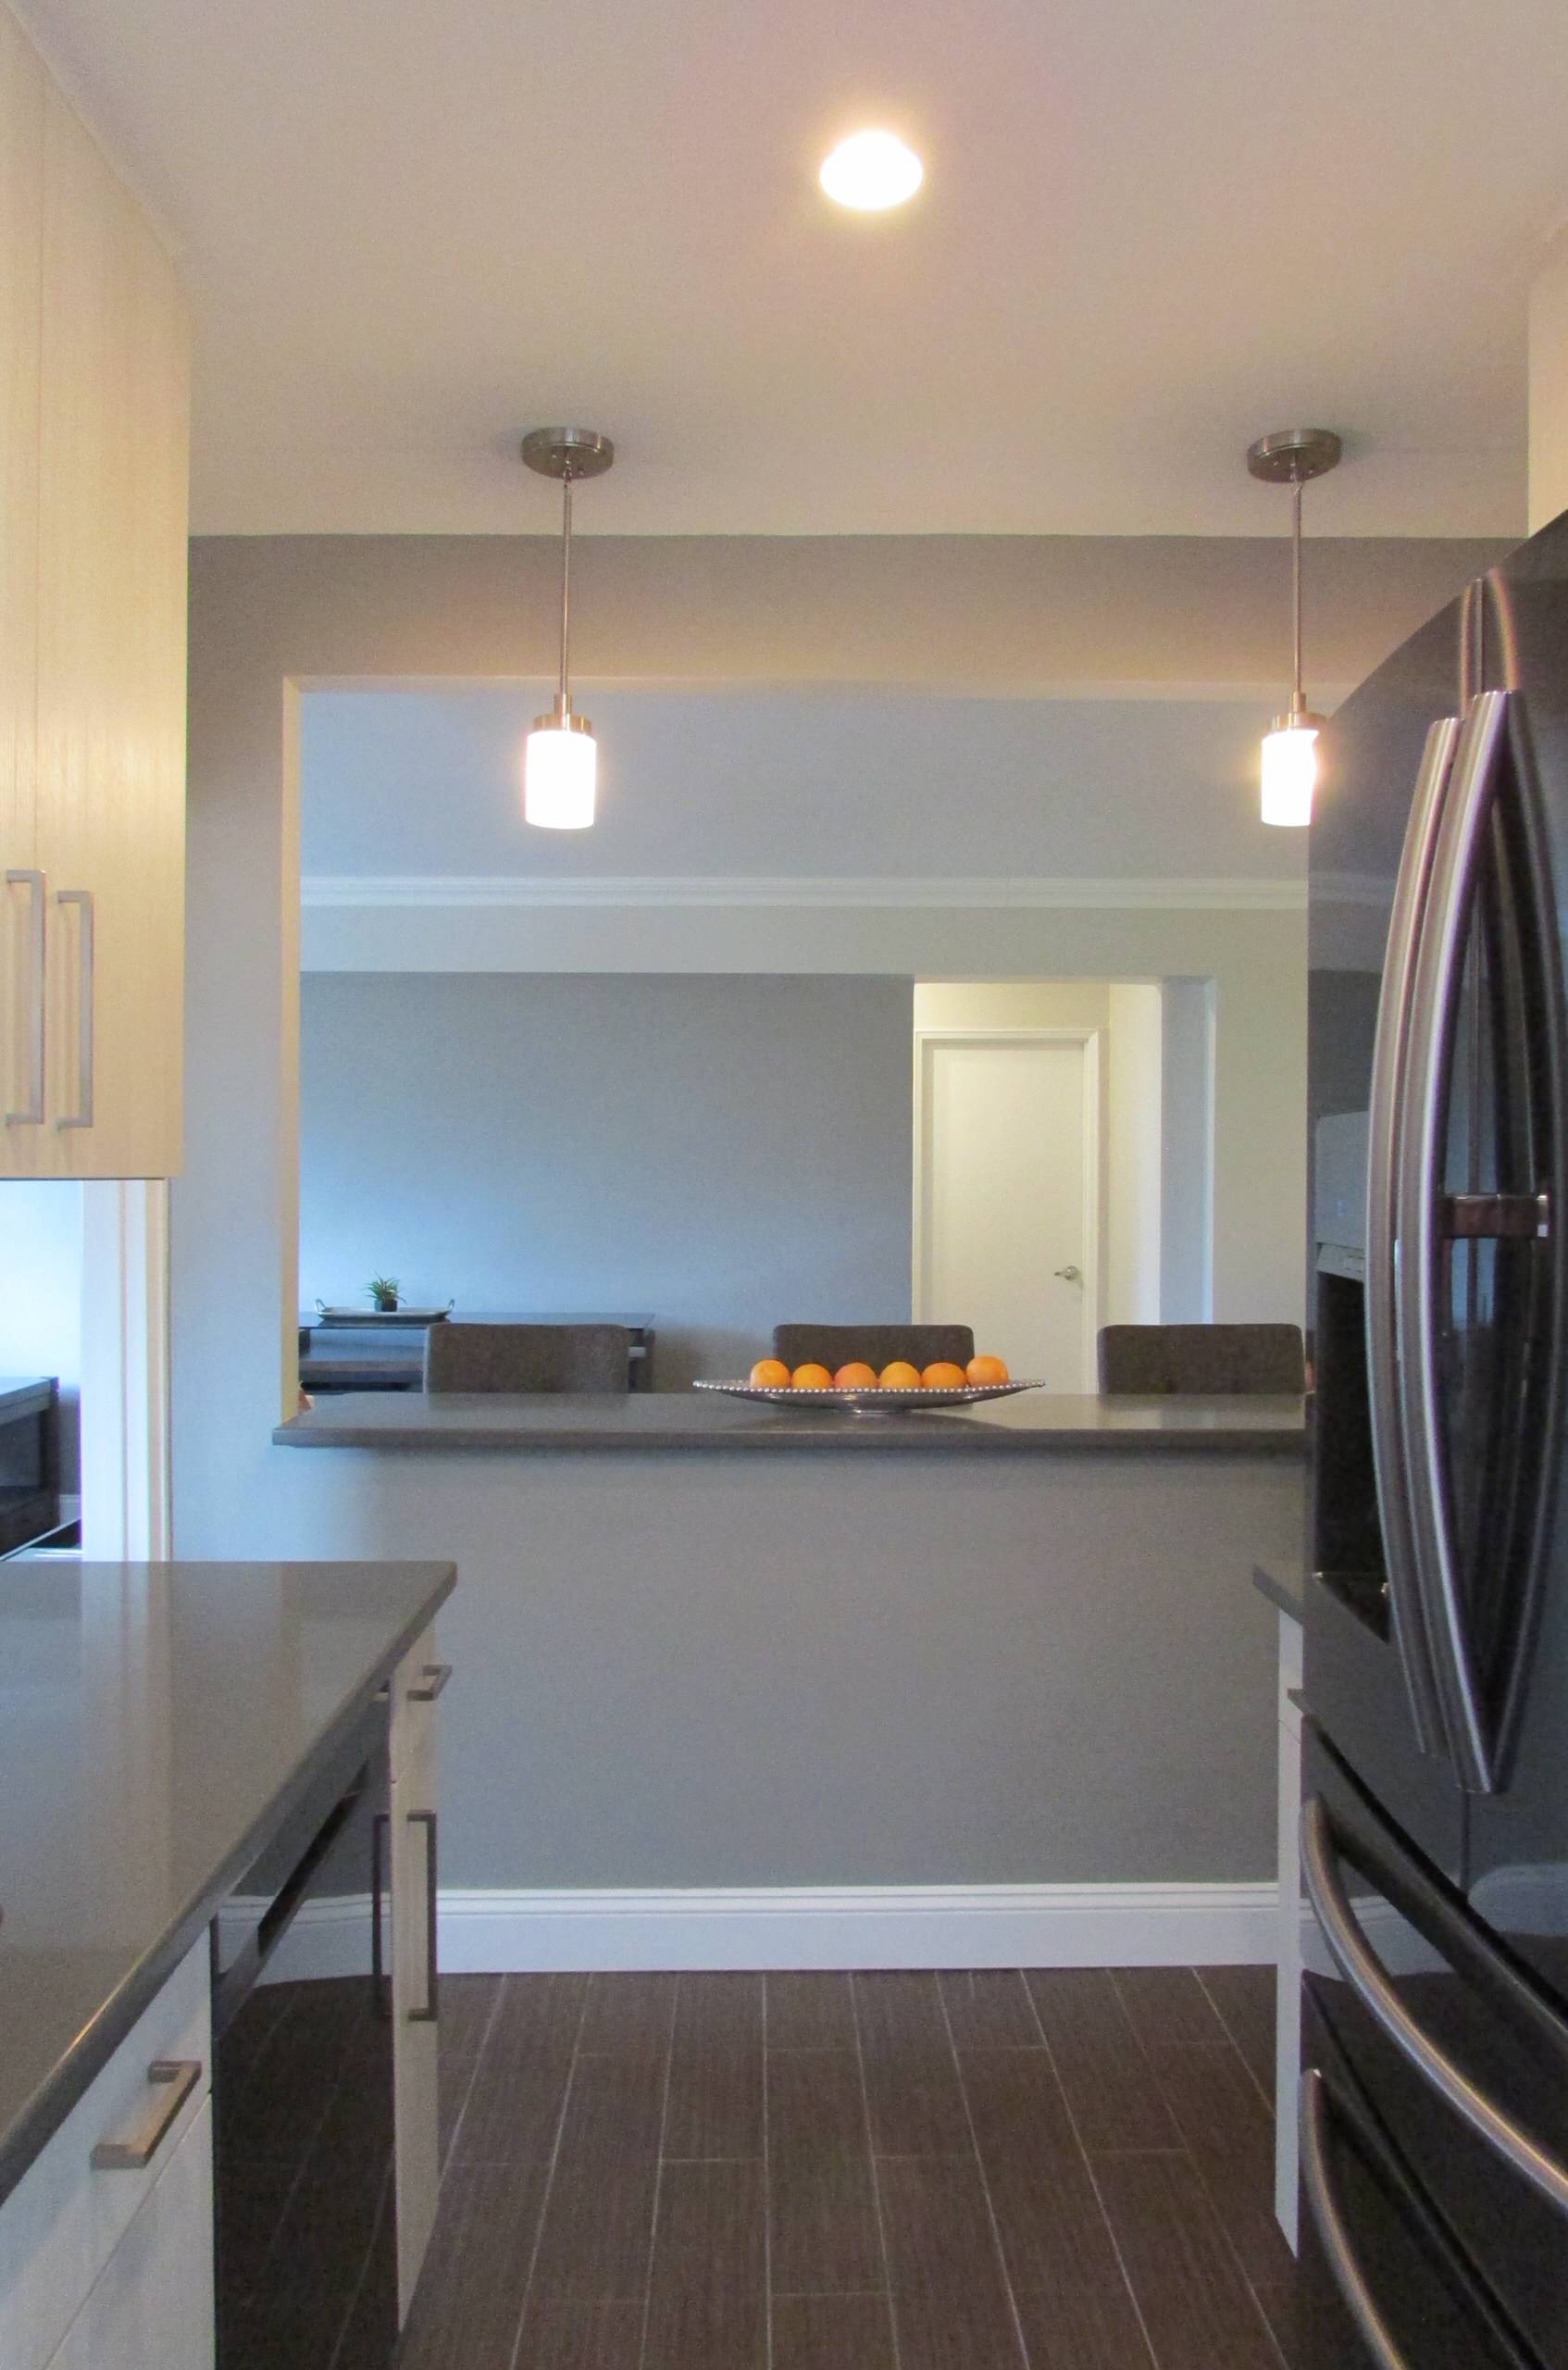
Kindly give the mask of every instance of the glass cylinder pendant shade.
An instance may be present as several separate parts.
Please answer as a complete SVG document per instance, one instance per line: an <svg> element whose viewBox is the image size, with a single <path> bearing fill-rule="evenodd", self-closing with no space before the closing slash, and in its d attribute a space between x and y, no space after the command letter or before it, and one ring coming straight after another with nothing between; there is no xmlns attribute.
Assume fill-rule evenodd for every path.
<svg viewBox="0 0 1568 2370"><path fill-rule="evenodd" d="M1301 829L1311 824L1317 767L1316 748L1318 725L1300 716L1279 719L1262 742L1261 812L1263 824Z"/></svg>
<svg viewBox="0 0 1568 2370"><path fill-rule="evenodd" d="M529 824L550 829L573 830L590 828L594 822L597 745L587 719L559 709L556 713L537 718L524 744L524 817Z"/></svg>

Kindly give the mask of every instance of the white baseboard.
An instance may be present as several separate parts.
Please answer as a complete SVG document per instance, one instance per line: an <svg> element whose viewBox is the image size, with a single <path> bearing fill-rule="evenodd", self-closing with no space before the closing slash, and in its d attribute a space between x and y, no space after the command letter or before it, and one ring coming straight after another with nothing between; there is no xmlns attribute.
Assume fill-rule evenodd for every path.
<svg viewBox="0 0 1568 2370"><path fill-rule="evenodd" d="M1276 1887L1259 1883L576 1890L443 1890L440 1898L439 1943L442 1967L451 1973L654 1970L718 1970L1272 1964L1276 1951Z"/></svg>
<svg viewBox="0 0 1568 2370"><path fill-rule="evenodd" d="M440 1896L438 1946L442 1969L451 1974L592 1971L816 1969L1273 1964L1276 1949L1276 1887L1263 1882L1226 1884L553 1890L443 1890ZM306 1902L269 1962L263 1981L311 1979L356 1972L369 1963L369 1897L354 1895ZM261 1903L227 1905L242 1922Z"/></svg>

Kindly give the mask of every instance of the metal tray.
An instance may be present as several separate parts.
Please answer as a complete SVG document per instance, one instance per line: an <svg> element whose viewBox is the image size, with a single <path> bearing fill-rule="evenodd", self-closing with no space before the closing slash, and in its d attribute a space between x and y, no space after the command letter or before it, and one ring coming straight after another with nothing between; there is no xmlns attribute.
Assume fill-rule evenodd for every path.
<svg viewBox="0 0 1568 2370"><path fill-rule="evenodd" d="M380 1328L424 1326L444 1320L451 1312L452 1303L442 1308L402 1306L393 1311L361 1308L328 1307L317 1302L316 1322L320 1328L340 1328L351 1327Z"/></svg>
<svg viewBox="0 0 1568 2370"><path fill-rule="evenodd" d="M801 1411L849 1414L863 1416L886 1416L909 1412L969 1405L1042 1387L1039 1383L1028 1380L947 1389L880 1390L805 1389L756 1387L745 1381L697 1380L692 1388Z"/></svg>

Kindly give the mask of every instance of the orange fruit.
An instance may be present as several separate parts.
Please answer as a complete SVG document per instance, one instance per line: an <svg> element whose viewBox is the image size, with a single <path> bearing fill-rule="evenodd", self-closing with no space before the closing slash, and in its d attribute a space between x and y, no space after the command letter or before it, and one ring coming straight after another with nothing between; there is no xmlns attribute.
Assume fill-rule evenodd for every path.
<svg viewBox="0 0 1568 2370"><path fill-rule="evenodd" d="M816 1363L806 1363L796 1368L790 1378L791 1387L798 1391L826 1390L832 1388L832 1377L825 1366Z"/></svg>
<svg viewBox="0 0 1568 2370"><path fill-rule="evenodd" d="M758 1360L751 1368L749 1381L753 1389L785 1389L790 1386L790 1370L779 1360L770 1357Z"/></svg>
<svg viewBox="0 0 1568 2370"><path fill-rule="evenodd" d="M968 1383L975 1386L999 1385L1007 1383L1011 1378L1005 1362L994 1355L982 1353L977 1355L969 1361L966 1370Z"/></svg>
<svg viewBox="0 0 1568 2370"><path fill-rule="evenodd" d="M964 1370L954 1363L939 1361L927 1366L920 1378L922 1388L935 1390L963 1389L966 1379Z"/></svg>
<svg viewBox="0 0 1568 2370"><path fill-rule="evenodd" d="M865 1390L877 1388L877 1375L870 1366L861 1361L852 1361L840 1368L833 1376L833 1387L841 1390Z"/></svg>
<svg viewBox="0 0 1568 2370"><path fill-rule="evenodd" d="M895 1360L883 1369L878 1378L878 1386L885 1390L907 1391L920 1388L921 1378L918 1370L909 1362Z"/></svg>

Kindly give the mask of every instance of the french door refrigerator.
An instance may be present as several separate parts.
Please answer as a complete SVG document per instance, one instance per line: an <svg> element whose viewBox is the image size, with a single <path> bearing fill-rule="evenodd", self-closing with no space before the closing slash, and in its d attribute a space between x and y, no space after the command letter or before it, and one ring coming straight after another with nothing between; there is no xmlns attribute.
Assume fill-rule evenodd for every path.
<svg viewBox="0 0 1568 2370"><path fill-rule="evenodd" d="M1310 1091L1313 1119L1366 1113L1365 1252L1317 1245L1305 1678L1301 2351L1310 2370L1568 2370L1568 515L1431 618L1345 703L1325 730L1311 854Z"/></svg>

